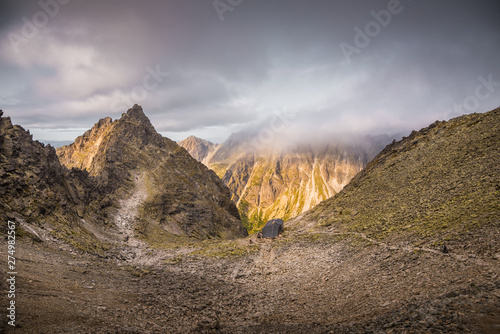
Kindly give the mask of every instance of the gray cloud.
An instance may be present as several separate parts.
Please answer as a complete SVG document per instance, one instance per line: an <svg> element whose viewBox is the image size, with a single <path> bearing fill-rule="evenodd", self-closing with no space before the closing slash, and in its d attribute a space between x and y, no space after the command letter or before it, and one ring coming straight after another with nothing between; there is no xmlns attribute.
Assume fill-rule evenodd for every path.
<svg viewBox="0 0 500 334"><path fill-rule="evenodd" d="M37 2L3 1L0 28L0 69L3 79L0 85L0 108L41 139L71 140L74 132L65 129L88 128L103 116L119 117L127 108L121 101L141 104L159 131L174 137L192 133L221 141L233 131L257 124L262 124L277 111L285 109L296 117L289 124L288 132L322 135L338 132L374 133L386 131L399 132L421 127L435 120L455 116L457 108L474 95L481 76L500 83L500 65L497 59L500 52L500 3L496 1L400 1L400 12L391 16L390 22L370 38L369 44L358 49L348 64L340 46L343 42L355 47L356 26L362 30L375 19L372 13L387 10L389 1L351 1L246 0L232 11L224 13L224 21L220 21L211 1L121 1L113 0L97 2L73 0L59 6L57 13L30 38L18 45L19 53L11 45L12 34L23 37L24 18L33 21L34 15L43 10ZM489 96L466 108L462 112L484 112L500 105L499 86ZM147 78L148 70L158 68L170 75L157 82ZM43 0L52 4L60 0Z"/></svg>

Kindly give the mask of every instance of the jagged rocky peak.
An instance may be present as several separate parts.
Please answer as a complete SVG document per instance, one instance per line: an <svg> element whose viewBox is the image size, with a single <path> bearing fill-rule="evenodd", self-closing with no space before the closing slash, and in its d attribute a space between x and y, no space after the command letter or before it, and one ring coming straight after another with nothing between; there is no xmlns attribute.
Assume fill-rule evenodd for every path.
<svg viewBox="0 0 500 334"><path fill-rule="evenodd" d="M114 121L109 117L102 118L89 130L77 138L73 144L67 145L60 148L56 151L61 162L69 168L73 167L87 170L92 176L101 173L105 162L104 155L113 160L119 158L119 153L125 148L122 144L135 146L141 148L151 143L160 146L164 146L166 142L165 138L158 134L140 106L135 105L125 113L123 113L121 118Z"/></svg>
<svg viewBox="0 0 500 334"><path fill-rule="evenodd" d="M177 237L216 238L234 238L248 235L242 225L235 204L231 201L229 190L215 174L193 158L174 142L158 134L140 108L135 106L115 122L108 117L102 119L74 143L56 150L52 147L33 140L29 132L11 122L9 117L0 117L0 220L15 219L39 239L49 240L48 233L80 250L98 252L108 247L94 231L106 227L136 239L159 246L164 242L173 242Z"/></svg>
<svg viewBox="0 0 500 334"><path fill-rule="evenodd" d="M127 112L122 114L122 119L127 120L135 120L146 123L151 124L149 119L145 114L141 106L140 106L136 104L131 108L130 108Z"/></svg>
<svg viewBox="0 0 500 334"><path fill-rule="evenodd" d="M152 232L152 227L157 225L163 230L174 235L196 236L201 238L223 236L227 237L244 236L246 232L239 221L239 215L235 205L231 202L229 190L211 171L191 157L187 152L170 139L162 137L154 128L140 106L135 105L114 122L107 119L101 120L90 132L78 139L79 145L72 144L58 149L58 155L62 163L69 167L84 168L95 177L101 188L123 207L130 196L140 199L129 203L133 214L124 209L116 214L116 219L120 220L120 212L134 217L134 224L140 221L145 236Z"/></svg>
<svg viewBox="0 0 500 334"><path fill-rule="evenodd" d="M124 113L119 121L123 123L131 125L132 127L136 127L134 130L136 135L146 135L148 136L141 139L150 140L153 138L157 139L162 138L156 131L148 117L145 114L141 106L136 104L125 113ZM138 132L137 130L142 130L142 132ZM142 129L137 128L139 125Z"/></svg>

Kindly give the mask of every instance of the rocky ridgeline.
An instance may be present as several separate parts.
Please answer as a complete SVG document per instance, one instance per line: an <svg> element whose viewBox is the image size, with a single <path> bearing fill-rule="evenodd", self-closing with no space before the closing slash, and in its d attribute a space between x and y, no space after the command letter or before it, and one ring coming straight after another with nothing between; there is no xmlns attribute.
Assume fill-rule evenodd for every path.
<svg viewBox="0 0 500 334"><path fill-rule="evenodd" d="M499 170L499 139L500 113L498 109L484 114L463 116L447 122L438 122L388 146L338 194L297 218L289 220L281 238L260 240L255 236L233 240L209 240L161 248L149 248L131 261L120 261L118 257L77 254L52 247L50 243L37 243L20 237L16 257L23 269L19 273L19 327L10 329L0 321L0 332L13 333L353 333L497 333L500 327ZM177 172L194 160L183 150L154 138L144 142L131 136L128 143L116 142L117 148L104 135L102 142L106 150L117 151L109 158L97 154L94 160L104 162L90 170L106 171L108 158L123 170L124 184L106 195L111 201L111 223L135 223L127 237L135 240L128 249L163 240L168 225L153 217L147 225L142 225L141 216L149 209L152 217L162 212L175 216L204 214L194 209L186 212L188 205L168 198L174 193L162 193L168 204L160 211L153 199L166 188L174 187L180 197L185 186L181 183L162 183L172 175L187 182L189 176L198 187L211 187L207 179L198 179L195 166L188 175ZM2 213L16 211L16 216L39 217L16 204L14 193L27 204L36 190L9 180L14 176L29 180L30 168L23 159L48 175L35 183L37 189L57 189L56 203L69 203L73 186L63 187L67 182L85 188L84 171L68 171L56 163L50 168L53 150L31 140L29 134L2 118L2 181L10 195L2 198ZM111 133L120 134L121 120L140 125L142 116L137 110L117 121L103 121L85 140L77 139L83 152L105 127ZM70 224L64 218L77 216L88 229L99 226L83 223L91 217L88 210L48 214L46 219L62 219L61 228ZM53 169L82 176L81 183L52 175ZM40 151L40 166L34 159L23 157L20 149ZM127 161L119 153L130 157L144 152L145 163ZM105 190L108 186L96 173L85 182L94 182ZM157 151L156 159L168 152L169 158L158 165L147 156ZM200 194L198 198L188 197L193 208L207 199ZM7 257L0 257L0 267L7 268ZM6 282L0 282L0 289L6 289ZM145 165L165 171L158 173ZM126 162L135 169L126 171ZM186 196L195 196L187 187Z"/></svg>
<svg viewBox="0 0 500 334"><path fill-rule="evenodd" d="M8 219L18 222L31 237L38 241L58 238L84 249L95 250L102 246L95 243L92 235L82 228L82 221L86 221L96 224L103 224L99 211L98 204L95 200L100 198L94 179L90 178L87 172L75 169L68 169L60 164L54 148L33 140L31 134L18 125L12 125L10 117L2 117L4 113L0 111L0 218L4 223Z"/></svg>
<svg viewBox="0 0 500 334"><path fill-rule="evenodd" d="M304 212L337 193L363 168L370 159L382 149L388 138L365 138L358 143L342 144L336 142L288 147L281 147L254 149L257 136L246 133L236 133L219 146L195 137L190 137L179 143L183 147L195 158L215 171L231 191L232 198L237 204L243 221L250 231L255 231L262 227L265 222L273 218L282 218L286 220Z"/></svg>

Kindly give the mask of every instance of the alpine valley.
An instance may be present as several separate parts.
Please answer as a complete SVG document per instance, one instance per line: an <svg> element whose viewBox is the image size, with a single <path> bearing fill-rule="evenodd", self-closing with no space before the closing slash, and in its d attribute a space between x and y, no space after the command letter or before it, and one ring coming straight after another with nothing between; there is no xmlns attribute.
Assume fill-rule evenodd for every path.
<svg viewBox="0 0 500 334"><path fill-rule="evenodd" d="M117 119L103 118L71 144L57 149L34 140L29 132L0 113L0 170L1 268L5 273L15 258L15 281L0 280L1 291L15 291L15 327L2 311L1 333L499 333L500 318L500 109L462 116L446 121L437 121L390 144L388 137L370 137L258 148L256 134L236 133L219 146L192 136L179 144L159 134L140 106L135 105ZM255 232L270 218L285 218L284 233L276 239L259 239ZM0 306L6 311L10 301L1 297ZM15 239L8 231L15 225Z"/></svg>

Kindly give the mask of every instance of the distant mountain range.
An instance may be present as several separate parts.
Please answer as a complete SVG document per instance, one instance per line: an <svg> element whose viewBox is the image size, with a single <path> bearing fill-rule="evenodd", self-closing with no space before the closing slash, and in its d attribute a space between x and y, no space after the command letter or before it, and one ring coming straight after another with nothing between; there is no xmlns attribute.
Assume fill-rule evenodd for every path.
<svg viewBox="0 0 500 334"><path fill-rule="evenodd" d="M250 232L254 232L261 228L271 218L281 218L286 220L310 209L321 202L337 193L390 141L388 136L356 138L352 140L336 140L315 144L284 146L267 146L256 150L257 133L242 132L234 134L224 143L218 145L193 136L179 142L192 156L216 172L231 191L233 201L237 204L243 222Z"/></svg>

